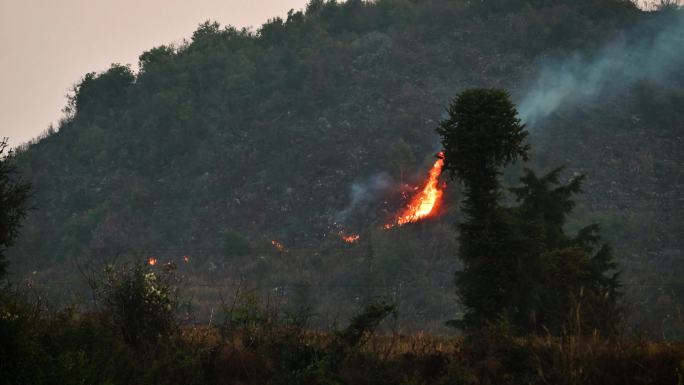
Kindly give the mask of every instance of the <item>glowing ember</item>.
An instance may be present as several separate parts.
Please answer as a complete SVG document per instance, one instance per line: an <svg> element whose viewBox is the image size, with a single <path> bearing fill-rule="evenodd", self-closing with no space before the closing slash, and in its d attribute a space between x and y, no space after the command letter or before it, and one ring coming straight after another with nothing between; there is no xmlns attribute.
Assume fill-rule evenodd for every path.
<svg viewBox="0 0 684 385"><path fill-rule="evenodd" d="M186 255L184 256L183 257L183 261L186 263L188 263L190 259L190 257Z"/></svg>
<svg viewBox="0 0 684 385"><path fill-rule="evenodd" d="M407 223L413 223L428 217L436 212L435 208L440 204L443 195L443 191L439 185L439 177L442 171L444 164L444 153L440 152L437 160L431 168L428 179L423 188L419 190L417 194L412 197L407 206L398 216L395 223L387 224L383 228L390 229L396 225L401 226Z"/></svg>
<svg viewBox="0 0 684 385"><path fill-rule="evenodd" d="M346 236L344 232L340 232L339 234L342 239L346 242L351 244L355 243L360 240L360 235L356 234L347 235Z"/></svg>
<svg viewBox="0 0 684 385"><path fill-rule="evenodd" d="M156 265L158 261L157 258L151 257L148 259L148 263L150 266L154 266Z"/></svg>
<svg viewBox="0 0 684 385"><path fill-rule="evenodd" d="M285 250L285 248L282 244L275 240L272 240L271 243L276 250L280 252L286 251Z"/></svg>

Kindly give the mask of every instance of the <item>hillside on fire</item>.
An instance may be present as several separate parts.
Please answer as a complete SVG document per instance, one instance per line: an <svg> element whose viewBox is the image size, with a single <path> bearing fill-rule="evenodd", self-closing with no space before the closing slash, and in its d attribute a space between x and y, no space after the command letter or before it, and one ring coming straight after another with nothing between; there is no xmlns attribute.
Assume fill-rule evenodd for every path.
<svg viewBox="0 0 684 385"><path fill-rule="evenodd" d="M513 205L530 168L562 185L585 175L562 233L574 234L592 224L599 224L603 241L610 245L620 277L626 329L664 337L681 337L681 306L684 301L684 45L684 13L673 5L648 13L623 0L486 1L433 0L311 1L304 9L270 21L255 30L241 30L206 21L183 44L154 46L140 55L138 67L115 63L106 72L85 74L72 91L61 123L16 151L17 172L32 186L30 209L16 243L8 252L10 277L21 284L71 302L87 293L87 275L115 261L142 260L154 269L172 265L186 277L183 283L197 319L212 320L226 293L249 290L295 311L310 311L318 327L346 319L377 295L393 299L401 328L445 332L462 311L454 290L454 273L462 267L456 224L464 221L464 183L448 178L438 126L449 117L447 109L457 93L473 87L507 89L528 134L530 154L504 167L500 176L503 204Z"/></svg>

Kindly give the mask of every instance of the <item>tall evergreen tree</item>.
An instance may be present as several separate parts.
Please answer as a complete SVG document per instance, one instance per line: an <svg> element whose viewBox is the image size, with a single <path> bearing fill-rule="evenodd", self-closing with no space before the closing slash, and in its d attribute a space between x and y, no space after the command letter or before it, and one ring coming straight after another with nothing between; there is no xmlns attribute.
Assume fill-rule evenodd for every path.
<svg viewBox="0 0 684 385"><path fill-rule="evenodd" d="M564 227L568 216L575 204L571 197L580 191L583 176L574 177L568 184L561 185L559 181L562 168L555 169L540 178L529 168L521 179L522 186L511 189L521 205L514 207L505 207L500 203L503 191L499 178L501 168L519 158L526 160L529 148L524 142L527 133L517 116L517 112L505 91L494 89L473 89L461 93L450 106L448 119L441 122L438 131L442 136L445 155L445 167L452 177L465 185L463 208L466 220L458 225L460 233L460 254L464 269L456 274L457 293L465 309L464 317L455 323L467 330L477 329L502 320L521 333L546 330L558 333L565 331L615 331L620 319L617 267L609 247L601 243L597 225L584 227L574 238L565 234Z"/></svg>
<svg viewBox="0 0 684 385"><path fill-rule="evenodd" d="M512 248L527 249L520 242L526 241L517 235L507 218L508 214L499 204L502 191L498 178L502 167L518 158L527 159L528 146L523 143L527 134L506 91L495 89L471 89L459 94L448 109L449 117L440 123L437 131L441 134L445 157L445 168L453 178L462 181L465 187L463 209L467 220L459 225L460 237L460 254L464 267L457 275L457 292L466 312L460 324L466 329L477 328L504 315L515 316L521 311L515 305L531 289L518 287L525 285L518 272L525 264L517 259L521 253L513 253Z"/></svg>
<svg viewBox="0 0 684 385"><path fill-rule="evenodd" d="M543 243L544 250L540 260L543 271L539 307L534 313L534 320L537 328L544 328L555 333L565 332L591 332L596 329L606 333L615 333L620 324L622 312L618 300L620 296L617 265L610 247L602 243L597 225L589 225L579 230L577 236L571 237L564 232L567 217L575 205L572 197L581 191L584 175L575 176L565 185L560 184L560 176L563 168L557 168L539 178L533 170L526 169L521 181L523 186L511 189L521 204L513 209L526 234L535 234Z"/></svg>

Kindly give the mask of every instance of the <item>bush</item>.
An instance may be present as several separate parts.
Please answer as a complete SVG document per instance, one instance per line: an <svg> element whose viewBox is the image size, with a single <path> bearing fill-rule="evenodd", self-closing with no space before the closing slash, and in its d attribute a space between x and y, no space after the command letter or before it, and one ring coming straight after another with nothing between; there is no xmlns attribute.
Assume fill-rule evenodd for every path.
<svg viewBox="0 0 684 385"><path fill-rule="evenodd" d="M124 265L118 270L112 266L106 267L103 279L96 287L96 296L106 315L110 317L115 327L119 329L124 339L129 345L136 347L146 344L152 344L160 338L169 336L175 325L174 315L177 308L176 292L171 286L173 278L173 266L165 266L163 270L159 272L152 271L151 267L141 262Z"/></svg>
<svg viewBox="0 0 684 385"><path fill-rule="evenodd" d="M105 306L102 312L80 312L75 308L50 313L43 302L24 294L12 293L0 293L0 384L100 384L104 385L125 384L206 384L206 370L211 346L202 333L184 333L177 327L172 314L174 307L173 295L166 277L170 273L154 274L142 264L131 264L116 272L112 267L107 270L97 296Z"/></svg>

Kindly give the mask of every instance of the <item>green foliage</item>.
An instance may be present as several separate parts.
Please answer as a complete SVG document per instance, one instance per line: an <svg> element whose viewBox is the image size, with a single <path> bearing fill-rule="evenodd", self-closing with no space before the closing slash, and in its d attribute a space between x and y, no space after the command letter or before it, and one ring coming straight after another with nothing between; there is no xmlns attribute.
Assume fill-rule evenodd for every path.
<svg viewBox="0 0 684 385"><path fill-rule="evenodd" d="M232 304L228 306L224 305L225 318L219 329L223 344L219 348L217 365L232 367L231 363L223 361L221 357L227 352L229 358L237 354L237 360L247 360L260 366L257 373L250 373L252 368L239 368L223 375L236 378L251 377L265 383L267 378L272 377L276 383L297 383L296 379L306 377L318 359L316 350L305 341L306 330L304 329L308 320L308 313L293 314L283 313L270 302L263 302L256 292L238 292ZM243 350L250 353L241 358ZM220 374L224 369L218 369Z"/></svg>
<svg viewBox="0 0 684 385"><path fill-rule="evenodd" d="M56 312L50 310L36 298L8 290L0 294L0 374L3 384L13 385L26 384L46 385L69 384L96 384L100 385L129 384L206 384L205 376L210 347L207 341L188 338L176 333L175 328L162 339L150 340L147 346L133 346L124 338L119 327L108 312L80 312L76 309L71 308ZM159 310L152 306L151 310Z"/></svg>
<svg viewBox="0 0 684 385"><path fill-rule="evenodd" d="M501 168L519 158L526 160L529 147L523 143L527 135L507 92L500 89L469 89L462 92L453 100L448 109L448 118L440 122L437 132L442 136L442 143L445 154L445 168L453 178L458 178L470 189L477 189L479 193L492 185Z"/></svg>
<svg viewBox="0 0 684 385"><path fill-rule="evenodd" d="M582 175L575 177L566 185L559 185L559 179L564 168L556 168L540 178L530 169L524 169L524 175L520 180L523 186L511 189L520 203L518 210L519 214L525 223L536 225L539 231L544 231L544 241L548 247L560 247L565 241L564 228L567 217L575 206L575 202L571 200L572 196L580 192L582 181L586 178Z"/></svg>
<svg viewBox="0 0 684 385"><path fill-rule="evenodd" d="M14 244L16 238L23 219L27 213L27 207L30 189L30 184L18 179L16 166L14 162L14 156L12 151L7 151L7 139L0 139L0 280L3 279L6 273L6 250Z"/></svg>
<svg viewBox="0 0 684 385"><path fill-rule="evenodd" d="M99 75L93 72L86 74L81 82L77 86L75 95L73 95L72 105L76 114L92 114L104 110L111 114L114 109L121 108L127 101L128 93L136 79L130 67L117 64L113 64L109 70Z"/></svg>
<svg viewBox="0 0 684 385"><path fill-rule="evenodd" d="M357 346L361 343L364 336L368 333L372 333L378 326L388 315L393 314L396 316L396 305L386 300L379 299L372 302L351 319L349 326L338 334L336 341L340 345L348 348Z"/></svg>
<svg viewBox="0 0 684 385"><path fill-rule="evenodd" d="M546 8L550 8L567 7L570 3L566 0L488 0L473 4L474 8L482 14L486 15L506 13L510 13L525 7ZM585 18L591 18L604 17L606 13L627 14L636 10L636 6L632 1L616 0L577 0L572 3Z"/></svg>
<svg viewBox="0 0 684 385"><path fill-rule="evenodd" d="M565 185L560 185L559 180L562 168L556 168L540 178L532 170L526 169L525 175L520 179L524 186L512 189L521 205L516 210L522 224L528 233L536 233L536 237L542 241L544 250L541 259L542 272L546 282L543 286L540 302L542 311L535 312L535 322L556 333L563 331L581 332L582 327L589 333L596 330L615 335L621 323L622 309L618 306L619 292L618 273L612 250L606 245L601 243L598 225L591 225L581 228L575 237L566 236L564 229L568 217L576 203L571 198L580 191L584 175L579 175L573 178Z"/></svg>
<svg viewBox="0 0 684 385"><path fill-rule="evenodd" d="M154 344L159 338L165 338L171 334L175 325L174 316L177 309L176 293L172 286L173 276L173 266L165 266L163 271L153 271L145 262L136 262L117 269L111 265L107 267L101 282L97 282L95 288L98 301L102 304L104 313L110 317L115 327L119 329L125 341L132 346L136 347Z"/></svg>
<svg viewBox="0 0 684 385"><path fill-rule="evenodd" d="M359 311L350 321L349 325L345 328L329 334L330 338L317 342L312 338L317 333L305 328L308 318L306 312L294 315L281 312L271 304L263 302L254 292L237 294L235 301L226 310L226 318L220 329L223 342L217 354L218 360L216 365L223 368L232 366L226 357L234 357L247 365L258 365L258 372L253 374L251 366L237 370L230 370L222 375L245 379L250 378L261 383L288 384L324 384L358 383L348 371L358 369L361 373L365 372L372 377L361 380L365 383L379 383L374 381L383 381L380 383L393 383L388 378L382 379L384 373L370 373L365 365L379 365L375 358L363 351L363 348L384 319L391 314L396 315L395 305L381 299L373 301ZM397 378L399 374L394 372L392 378Z"/></svg>
<svg viewBox="0 0 684 385"><path fill-rule="evenodd" d="M510 224L509 215L499 204L501 188L498 179L500 168L519 157L526 159L529 146L522 144L527 135L506 92L502 90L475 89L465 91L458 95L449 107L449 117L440 123L438 131L442 136L446 167L452 178L457 178L465 184L464 212L467 216L466 222L459 224L460 257L464 263L463 271L457 274L457 288L460 300L468 310L461 325L467 329L481 327L507 313L516 318L518 313L525 313L527 309L519 307L528 299L533 288L528 286L529 280L522 280L522 268L530 265L529 261L534 255L534 250L527 240Z"/></svg>
<svg viewBox="0 0 684 385"><path fill-rule="evenodd" d="M580 191L583 176L574 177L567 185L560 185L559 180L562 168L555 169L540 178L528 168L521 179L522 186L511 190L521 205L508 209L501 204L500 169L518 157L526 160L529 147L522 143L527 135L507 94L499 90L468 90L459 95L449 109L449 118L442 122L438 130L443 138L446 166L453 179L461 180L466 185L464 203L465 221L459 224L460 257L464 265L463 270L457 273L456 282L458 295L466 309L464 318L454 323L468 330L477 330L502 322L509 324L513 333L544 331L556 334L564 332L591 333L597 330L607 333L616 333L621 317L616 266L609 247L601 245L596 226L584 227L574 239L564 233L567 216L575 205L572 196Z"/></svg>

